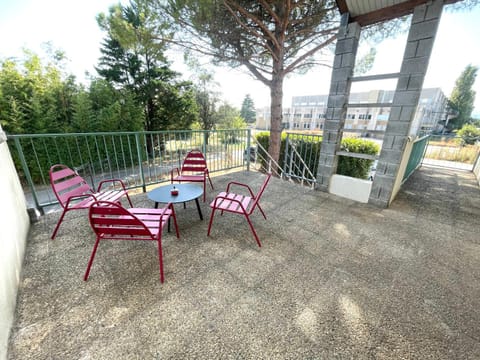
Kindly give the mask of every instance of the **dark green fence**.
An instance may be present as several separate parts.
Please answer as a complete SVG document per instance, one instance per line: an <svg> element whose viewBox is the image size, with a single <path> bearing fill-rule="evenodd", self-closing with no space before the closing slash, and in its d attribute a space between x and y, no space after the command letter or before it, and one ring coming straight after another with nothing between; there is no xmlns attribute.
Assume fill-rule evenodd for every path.
<svg viewBox="0 0 480 360"><path fill-rule="evenodd" d="M194 131L131 132L87 133L20 135L8 135L8 142L20 179L24 187L29 206L41 209L57 202L49 183L49 168L55 164L64 164L74 169L91 184L94 189L101 180L112 178L121 178L129 189L142 188L145 192L146 186L169 180L171 169L180 165L187 152L193 149L199 149L205 154L210 172L221 171L249 165L249 158L244 159L244 150L250 147L250 129L240 130Z"/></svg>
<svg viewBox="0 0 480 360"><path fill-rule="evenodd" d="M428 142L429 136L426 136L419 139L415 140L412 149L406 169L403 178L403 182L421 165L425 152Z"/></svg>

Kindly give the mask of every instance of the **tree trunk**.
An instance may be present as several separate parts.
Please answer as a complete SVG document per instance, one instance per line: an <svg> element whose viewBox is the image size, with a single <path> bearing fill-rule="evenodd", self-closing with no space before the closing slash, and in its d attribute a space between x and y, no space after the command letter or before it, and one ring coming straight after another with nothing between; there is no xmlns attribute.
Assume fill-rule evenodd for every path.
<svg viewBox="0 0 480 360"><path fill-rule="evenodd" d="M285 38L285 24L281 21L275 21L275 28L274 35L276 40L274 44L272 58L272 76L270 84L271 102L271 123L269 149L268 150L270 155L279 166L283 166L279 163L281 144L282 121L283 111L282 107L283 101L283 82L285 74L284 71L284 54L285 48L284 44ZM286 7L287 2L278 0L276 4L278 19L284 19L288 18ZM280 174L281 170L273 163L271 172Z"/></svg>
<svg viewBox="0 0 480 360"><path fill-rule="evenodd" d="M280 155L281 140L282 122L283 110L282 112L283 96L283 75L281 76L277 76L273 78L270 89L271 97L271 123L270 136L269 147L268 151L271 157L278 163ZM277 170L276 168L273 170Z"/></svg>

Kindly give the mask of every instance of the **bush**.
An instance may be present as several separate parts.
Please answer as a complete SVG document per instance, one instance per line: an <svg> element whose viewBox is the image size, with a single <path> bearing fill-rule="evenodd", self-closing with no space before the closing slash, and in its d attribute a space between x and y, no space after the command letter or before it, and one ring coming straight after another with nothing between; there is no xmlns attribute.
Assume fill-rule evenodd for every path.
<svg viewBox="0 0 480 360"><path fill-rule="evenodd" d="M310 137L299 134L289 134L290 139L294 139L299 146L301 157L313 174L317 174L319 156L321 147L321 142L318 137ZM370 168L375 160L371 160L340 156L337 171L338 174L357 178L367 179L368 177ZM341 150L344 151L374 155L380 151L379 147L375 142L368 140L349 138L342 139ZM260 145L268 151L270 132L260 132L255 136ZM285 151L287 134L282 132L279 165L283 166L285 159ZM260 159L266 159L267 157L263 150L258 148Z"/></svg>
<svg viewBox="0 0 480 360"><path fill-rule="evenodd" d="M357 178L366 179L368 178L369 172L374 160L363 159L344 156L340 156L337 169L337 174L344 175ZM355 153L359 153L372 155L376 155L380 149L378 145L374 141L352 138L347 138L342 140L341 146L341 150Z"/></svg>
<svg viewBox="0 0 480 360"><path fill-rule="evenodd" d="M480 129L476 128L473 124L465 124L459 131L458 129L457 135L461 137L463 141L463 144L472 145L476 143L476 141L478 141L480 137Z"/></svg>

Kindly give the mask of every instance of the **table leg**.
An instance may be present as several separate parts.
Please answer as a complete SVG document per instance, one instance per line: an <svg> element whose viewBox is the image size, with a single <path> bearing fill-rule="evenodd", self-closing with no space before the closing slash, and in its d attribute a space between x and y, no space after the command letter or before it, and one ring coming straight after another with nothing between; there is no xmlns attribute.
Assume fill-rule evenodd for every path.
<svg viewBox="0 0 480 360"><path fill-rule="evenodd" d="M158 209L158 202L155 202L155 209Z"/></svg>
<svg viewBox="0 0 480 360"><path fill-rule="evenodd" d="M199 214L200 220L203 220L203 217L199 203L198 198L195 199L195 200L197 208Z"/></svg>

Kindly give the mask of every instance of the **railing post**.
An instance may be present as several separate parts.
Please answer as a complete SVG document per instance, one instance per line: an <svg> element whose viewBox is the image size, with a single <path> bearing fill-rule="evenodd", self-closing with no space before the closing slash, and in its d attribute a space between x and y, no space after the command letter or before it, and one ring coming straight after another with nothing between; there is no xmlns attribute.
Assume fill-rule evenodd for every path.
<svg viewBox="0 0 480 360"><path fill-rule="evenodd" d="M247 146L245 151L244 149L244 156L246 157L247 161L247 171L250 171L250 156L251 138L250 140L251 134L251 129L247 129Z"/></svg>
<svg viewBox="0 0 480 360"><path fill-rule="evenodd" d="M144 194L146 191L146 187L144 174L143 167L142 159L141 155L140 138L140 134L139 133L135 133L135 136L137 153L139 168L142 183L142 187Z"/></svg>
<svg viewBox="0 0 480 360"><path fill-rule="evenodd" d="M204 130L203 133L203 142L202 151L205 157L206 159L207 157L207 149L208 135L209 130Z"/></svg>
<svg viewBox="0 0 480 360"><path fill-rule="evenodd" d="M289 133L287 132L286 140L285 151L284 159L283 172L285 174L287 174L287 165L289 153ZM291 170L291 167L290 168Z"/></svg>
<svg viewBox="0 0 480 360"><path fill-rule="evenodd" d="M37 196L34 184L27 164L20 141L18 137L15 137L14 140L17 151L18 152L22 167L26 178L30 188L32 192L33 199L35 203L35 207L39 210L42 215L44 214L43 209L40 205Z"/></svg>
<svg viewBox="0 0 480 360"><path fill-rule="evenodd" d="M427 151L427 148L430 142L431 136L429 135L427 135L425 140L425 144L422 155L420 163L421 166L423 163L423 161Z"/></svg>

